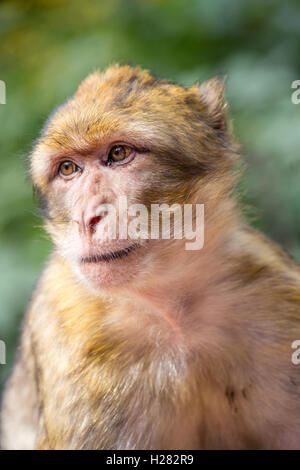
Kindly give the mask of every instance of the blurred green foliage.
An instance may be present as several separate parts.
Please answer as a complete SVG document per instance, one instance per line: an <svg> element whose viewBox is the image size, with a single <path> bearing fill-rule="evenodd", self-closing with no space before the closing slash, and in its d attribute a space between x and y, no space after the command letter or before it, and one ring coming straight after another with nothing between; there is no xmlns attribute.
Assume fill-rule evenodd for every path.
<svg viewBox="0 0 300 470"><path fill-rule="evenodd" d="M73 92L84 77L96 68L104 68L114 62L137 64L150 69L159 77L175 80L187 85L219 73L227 76L227 96L231 107L236 136L242 143L248 170L242 182L246 202L251 206L256 217L254 223L282 244L292 254L300 260L300 228L299 139L300 107L291 103L291 82L300 78L299 1L243 0L115 0L100 1L29 0L25 1L0 1L0 79L5 81L7 89L6 104L0 106L0 162L1 166L0 179L0 339L5 340L8 348L8 366L0 365L0 383L8 373L15 350L21 320L35 282L46 260L51 245L42 230L30 184L26 176L26 157L50 111Z"/></svg>

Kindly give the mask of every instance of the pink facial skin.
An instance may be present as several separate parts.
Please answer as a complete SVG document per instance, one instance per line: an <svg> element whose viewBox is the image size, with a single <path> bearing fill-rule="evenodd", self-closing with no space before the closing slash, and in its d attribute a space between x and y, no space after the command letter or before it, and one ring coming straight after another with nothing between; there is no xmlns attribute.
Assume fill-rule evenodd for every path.
<svg viewBox="0 0 300 470"><path fill-rule="evenodd" d="M119 220L125 214L119 214L119 200L120 196L126 197L128 204L139 202L137 197L149 181L150 173L151 154L147 152L139 152L128 143L125 144L132 149L130 155L124 161L108 164L107 160L110 149L117 144L109 142L87 156L77 155L53 159L50 189L54 210L60 210L67 215L61 227L57 226L51 230L51 219L48 223L50 232L53 232L54 240L58 250L71 262L77 274L85 279L95 287L115 285L129 281L134 276L143 271L149 262L148 256L151 243L147 240L125 239L120 239L119 228ZM59 169L62 163L68 161L73 162L77 170L69 176L64 176ZM116 222L116 231L114 239L109 236L103 237L103 224L110 227L114 214ZM104 211L106 205L114 208L115 212Z"/></svg>

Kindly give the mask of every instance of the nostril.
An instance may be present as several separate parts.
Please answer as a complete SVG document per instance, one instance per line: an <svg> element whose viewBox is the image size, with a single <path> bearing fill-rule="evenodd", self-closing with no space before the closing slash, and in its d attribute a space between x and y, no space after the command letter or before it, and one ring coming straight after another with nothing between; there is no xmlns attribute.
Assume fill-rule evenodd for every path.
<svg viewBox="0 0 300 470"><path fill-rule="evenodd" d="M102 217L100 216L95 216L93 217L92 217L89 223L89 227L91 231L91 232L95 232L97 224L101 221Z"/></svg>

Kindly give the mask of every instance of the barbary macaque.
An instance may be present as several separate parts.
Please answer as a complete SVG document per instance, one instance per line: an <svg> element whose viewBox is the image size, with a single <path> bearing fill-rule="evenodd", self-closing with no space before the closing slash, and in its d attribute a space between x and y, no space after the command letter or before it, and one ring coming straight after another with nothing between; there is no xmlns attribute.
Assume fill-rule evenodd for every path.
<svg viewBox="0 0 300 470"><path fill-rule="evenodd" d="M114 65L104 73L96 72L86 78L72 97L51 115L31 155L30 171L34 187L41 201L46 227L55 247L36 287L25 320L15 366L4 390L1 413L1 447L6 449L300 449L300 367L292 363L293 343L300 338L300 268L284 250L247 224L234 189L240 172L239 149L233 138L222 81L215 78L186 88L151 76L149 72L136 67ZM152 218L140 217L140 235L119 236L124 223L130 222L129 210L121 213L119 198L126 200L128 208L134 205L150 209L152 205L204 205L204 239L199 249L187 249L187 237L145 237Z"/></svg>

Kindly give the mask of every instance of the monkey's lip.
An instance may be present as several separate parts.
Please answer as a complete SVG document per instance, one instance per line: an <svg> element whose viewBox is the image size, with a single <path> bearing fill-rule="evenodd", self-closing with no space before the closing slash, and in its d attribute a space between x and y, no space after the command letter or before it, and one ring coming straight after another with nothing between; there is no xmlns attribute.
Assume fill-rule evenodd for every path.
<svg viewBox="0 0 300 470"><path fill-rule="evenodd" d="M81 257L81 263L88 264L98 263L105 262L110 262L127 256L133 251L137 248L141 246L137 243L136 243L126 248L116 251L111 251L107 253L103 254L98 254L85 257Z"/></svg>

